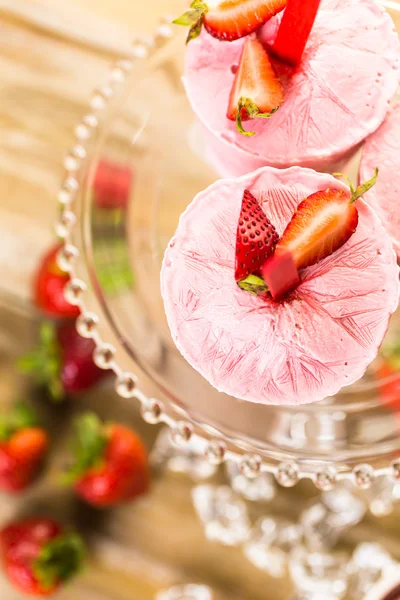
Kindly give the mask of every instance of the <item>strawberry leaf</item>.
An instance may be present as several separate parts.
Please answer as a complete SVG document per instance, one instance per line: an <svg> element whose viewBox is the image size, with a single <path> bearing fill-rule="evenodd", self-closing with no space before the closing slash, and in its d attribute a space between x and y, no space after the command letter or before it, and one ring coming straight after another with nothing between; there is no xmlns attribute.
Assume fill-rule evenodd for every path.
<svg viewBox="0 0 400 600"><path fill-rule="evenodd" d="M59 345L56 334L55 326L51 322L46 322L41 325L40 332L40 340L38 346L30 353L20 358L18 362L18 367L21 372L32 376L37 385L46 387L53 401L58 402L64 400L64 392L60 378L61 363L62 359Z"/></svg>
<svg viewBox="0 0 400 600"><path fill-rule="evenodd" d="M380 354L391 367L396 370L400 370L400 342L396 341L391 341L390 343L386 343L382 346L380 350Z"/></svg>
<svg viewBox="0 0 400 600"><path fill-rule="evenodd" d="M242 112L244 108L249 115L248 105L253 105L254 103L249 99L241 97L238 103L238 107L236 119L236 125L239 132L243 135L249 137L254 136L257 132L246 131L243 126L242 121ZM258 108L256 107L256 108L258 112Z"/></svg>
<svg viewBox="0 0 400 600"><path fill-rule="evenodd" d="M342 178L346 180L348 184L350 189L351 195L350 204L355 202L373 187L376 183L379 171L376 167L374 175L370 180L361 184L355 189L353 183L347 175L340 173L333 173L333 176L337 178Z"/></svg>
<svg viewBox="0 0 400 600"><path fill-rule="evenodd" d="M79 571L82 565L85 555L85 547L82 538L76 533L69 532L58 536L48 543L44 545L39 554L32 567L34 575L45 589L51 589L60 582L67 581Z"/></svg>
<svg viewBox="0 0 400 600"><path fill-rule="evenodd" d="M173 24L192 27L199 19L200 13L196 10L189 10L182 15L176 19L172 21Z"/></svg>
<svg viewBox="0 0 400 600"><path fill-rule="evenodd" d="M82 476L89 470L100 464L104 456L104 452L107 444L107 438L103 424L99 418L93 413L87 413L78 418L75 425L75 438L72 449L75 461L63 478L64 483L73 483Z"/></svg>
<svg viewBox="0 0 400 600"><path fill-rule="evenodd" d="M359 185L356 190L352 193L351 201L352 203L356 201L357 199L361 197L373 187L376 183L379 172L379 171L378 167L377 169L376 167L374 175L370 180Z"/></svg>
<svg viewBox="0 0 400 600"><path fill-rule="evenodd" d="M203 14L198 20L191 28L188 35L186 42L187 44L194 39L196 39L201 34L204 18Z"/></svg>
<svg viewBox="0 0 400 600"><path fill-rule="evenodd" d="M5 441L9 439L18 431L26 428L38 426L38 421L37 416L34 410L23 402L18 402L8 414L0 416L0 440Z"/></svg>
<svg viewBox="0 0 400 600"><path fill-rule="evenodd" d="M205 15L208 11L208 6L201 0L193 0L193 1L190 6L191 6L192 9L199 10L203 12Z"/></svg>
<svg viewBox="0 0 400 600"><path fill-rule="evenodd" d="M264 113L258 112L260 113L256 114L254 118L263 118L268 119L279 110L280 106L277 106L269 112L268 113Z"/></svg>
<svg viewBox="0 0 400 600"><path fill-rule="evenodd" d="M119 238L110 237L107 242L107 252L106 254L102 245L94 249L94 258L96 266L99 283L105 293L110 295L114 295L123 291L134 288L135 282L135 277L126 248L121 242ZM97 221L98 214L96 215L96 225Z"/></svg>
<svg viewBox="0 0 400 600"><path fill-rule="evenodd" d="M253 136L257 133L253 132L244 130L242 122L242 111L245 110L251 119L260 118L268 119L280 108L278 106L268 113L261 113L257 105L249 98L241 97L238 103L238 107L236 119L236 123L238 131L243 135L248 136Z"/></svg>
<svg viewBox="0 0 400 600"><path fill-rule="evenodd" d="M207 5L201 0L194 0L191 5L191 10L187 11L182 15L173 21L174 24L182 26L186 26L190 27L189 33L187 37L186 43L188 43L199 36L201 32L204 20L205 15L208 11Z"/></svg>
<svg viewBox="0 0 400 600"><path fill-rule="evenodd" d="M237 283L240 289L248 292L254 295L265 295L268 291L268 287L263 279L255 275L251 274Z"/></svg>

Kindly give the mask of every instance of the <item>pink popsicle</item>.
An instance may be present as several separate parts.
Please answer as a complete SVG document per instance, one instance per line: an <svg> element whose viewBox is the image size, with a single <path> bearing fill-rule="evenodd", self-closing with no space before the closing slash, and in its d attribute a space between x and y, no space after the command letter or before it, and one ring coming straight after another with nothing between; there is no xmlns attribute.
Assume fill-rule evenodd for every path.
<svg viewBox="0 0 400 600"><path fill-rule="evenodd" d="M220 180L196 197L181 217L177 232L166 251L161 274L161 286L167 317L173 340L186 360L217 389L241 399L266 404L296 405L317 401L337 393L342 387L358 380L375 356L385 334L391 313L397 308L399 295L399 271L391 242L375 213L360 199L359 204L360 222L357 231L341 249L319 264L304 270L302 283L285 301L277 303L259 298L239 289L234 280L236 231L244 189L249 189L263 204L264 210L281 234L297 206L303 198L318 190L333 186L344 189L344 185L330 176L295 167L287 170L265 168L236 180Z"/></svg>
<svg viewBox="0 0 400 600"><path fill-rule="evenodd" d="M228 43L219 42L205 32L188 45L184 82L191 106L204 127L208 150L208 159L224 177L239 176L266 165L281 167L296 165L331 171L337 168L365 138L379 127L388 112L388 104L395 95L399 82L400 48L399 41L389 14L374 0L322 0L318 14L299 67L293 68L275 60L285 90L285 102L271 119L254 119L248 128L258 134L248 139L237 132L235 123L226 118L229 97L244 40ZM260 37L268 48L274 43L282 13L269 21L260 32Z"/></svg>
<svg viewBox="0 0 400 600"><path fill-rule="evenodd" d="M400 136L400 105L397 105L391 112L379 130L368 138L363 149L360 175L361 179L374 171L375 166L379 165L380 172L376 186L366 194L365 199L377 213L392 239L395 250L400 258Z"/></svg>

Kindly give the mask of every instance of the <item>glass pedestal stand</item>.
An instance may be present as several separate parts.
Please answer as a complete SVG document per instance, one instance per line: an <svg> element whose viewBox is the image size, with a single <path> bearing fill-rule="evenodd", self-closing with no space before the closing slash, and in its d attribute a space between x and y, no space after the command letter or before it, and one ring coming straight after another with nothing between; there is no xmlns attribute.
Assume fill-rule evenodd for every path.
<svg viewBox="0 0 400 600"><path fill-rule="evenodd" d="M339 504L344 492L355 499L360 491L370 489L370 504L375 512L387 512L400 477L398 422L397 408L382 405L381 386L400 381L396 372L386 381L377 381L380 357L362 380L337 396L312 405L296 408L253 405L216 392L178 353L168 331L160 292L159 275L164 249L174 232L179 216L195 195L218 177L204 158L203 143L180 82L183 65L183 38L176 35L168 21L162 22L152 40L134 41L130 58L116 61L110 70L108 79L92 95L87 112L75 128L76 143L65 158L65 177L59 193L60 215L56 233L66 241L59 255L60 266L72 275L65 292L69 302L80 306L82 313L76 324L81 335L96 341L95 362L102 368L114 370L117 393L128 401L137 402L146 423L167 425L173 445L185 452L195 443L197 461L205 471L225 463L231 471L232 489L258 501L276 483L289 489L302 480L311 480L324 496L312 515L300 516L298 534L304 538L307 529L329 525L333 537L354 523ZM277 550L284 552L295 581L324 579L325 567L333 580L336 562L321 566L326 547L314 548L316 564L308 564L314 554L293 554L284 525L274 522L259 522L250 543L246 526L236 516L247 517L230 488L210 488L208 484L194 489L193 501L207 531L230 540L219 521L234 515L236 540L255 561L264 562L255 548L278 545ZM340 599L348 588L348 581L327 587ZM393 317L388 339L397 339L400 318L398 314ZM383 3L399 25L400 8L395 2ZM299 597L317 598L305 582ZM282 537L288 545L284 551L276 541ZM336 513L326 502L338 503ZM275 563L279 573L279 551Z"/></svg>

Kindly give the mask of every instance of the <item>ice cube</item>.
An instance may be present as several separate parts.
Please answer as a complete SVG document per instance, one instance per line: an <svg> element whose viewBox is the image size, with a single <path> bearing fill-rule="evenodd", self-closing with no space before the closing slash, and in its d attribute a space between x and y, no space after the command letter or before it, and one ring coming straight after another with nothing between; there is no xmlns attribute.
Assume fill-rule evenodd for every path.
<svg viewBox="0 0 400 600"><path fill-rule="evenodd" d="M198 515L204 526L205 534L208 539L221 543L228 546L235 546L241 544L248 539L251 527L245 502L234 494L229 486L199 485L192 490L192 495L193 503Z"/></svg>

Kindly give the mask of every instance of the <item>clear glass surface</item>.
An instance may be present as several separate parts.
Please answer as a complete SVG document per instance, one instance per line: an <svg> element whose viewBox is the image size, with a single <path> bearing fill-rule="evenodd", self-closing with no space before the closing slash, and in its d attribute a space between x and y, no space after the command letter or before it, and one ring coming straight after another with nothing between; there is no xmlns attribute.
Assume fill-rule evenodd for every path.
<svg viewBox="0 0 400 600"><path fill-rule="evenodd" d="M139 374L145 391L164 400L168 413L187 417L203 435L220 435L236 447L257 452L273 462L293 458L312 469L314 464L335 462L340 470L361 462L386 465L399 449L399 418L395 401L388 404L388 395L400 381L399 373L393 370L388 379L382 380L383 357L379 357L360 382L344 390L336 397L298 408L255 405L217 392L181 356L170 336L160 291L160 272L164 251L177 226L180 215L197 193L219 178L204 156L202 137L186 97L181 80L184 56L184 35L179 32L152 52L150 58L135 62L124 85L118 87L103 119L98 135L89 146L88 160L76 206L79 223L73 234L73 242L79 249L84 260L77 265L77 275L88 284L87 307L100 315L101 338L117 348L117 362L123 370ZM105 162L112 169L123 168L125 172L125 200L117 207L105 207L98 200L101 175ZM392 318L385 344L393 344L399 339L400 313ZM386 5L400 32L400 11L397 3L387 1ZM355 173L358 157L354 157L349 173Z"/></svg>

